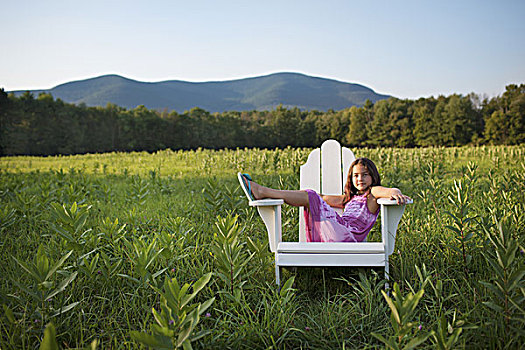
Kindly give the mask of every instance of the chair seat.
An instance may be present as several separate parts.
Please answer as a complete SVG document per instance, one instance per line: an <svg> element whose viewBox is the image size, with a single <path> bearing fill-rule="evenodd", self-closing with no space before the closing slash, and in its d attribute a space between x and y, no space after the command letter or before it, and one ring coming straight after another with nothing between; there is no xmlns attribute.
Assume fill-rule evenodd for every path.
<svg viewBox="0 0 525 350"><path fill-rule="evenodd" d="M331 254L384 254L385 251L383 242L361 242L357 243L337 242L323 243L325 242L279 242L277 246L277 253L297 254L308 253Z"/></svg>

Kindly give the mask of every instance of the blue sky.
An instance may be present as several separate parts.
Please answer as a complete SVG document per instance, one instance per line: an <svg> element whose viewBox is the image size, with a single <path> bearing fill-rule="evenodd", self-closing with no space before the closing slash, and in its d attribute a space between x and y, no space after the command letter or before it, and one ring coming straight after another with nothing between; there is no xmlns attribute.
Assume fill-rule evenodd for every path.
<svg viewBox="0 0 525 350"><path fill-rule="evenodd" d="M62 83L107 74L117 74L143 81L184 80L197 82L234 79L286 71L297 72L365 85L377 92L410 99L441 95L477 93L492 96L501 94L509 83L525 83L525 0L463 1L350 1L323 0L309 1L266 0L262 1L201 0L145 1L73 1L2 1L0 16L2 31L0 62L0 86L6 90L33 89L47 89Z"/></svg>

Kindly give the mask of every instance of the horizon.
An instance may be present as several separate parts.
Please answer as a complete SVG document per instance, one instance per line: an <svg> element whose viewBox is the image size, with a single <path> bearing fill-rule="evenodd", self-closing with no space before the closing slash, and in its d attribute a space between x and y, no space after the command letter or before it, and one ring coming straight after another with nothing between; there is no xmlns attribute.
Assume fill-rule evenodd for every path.
<svg viewBox="0 0 525 350"><path fill-rule="evenodd" d="M156 82L176 80L196 83L229 81L289 72L365 86L378 93L406 99L455 94L493 97L501 95L509 84L525 83L525 46L517 44L525 39L525 22L521 18L525 10L525 2L513 0L494 3L489 1L446 1L438 3L411 1L395 4L383 1L374 4L333 0L320 4L316 2L270 1L262 5L232 1L220 3L201 1L194 3L160 1L154 4L120 1L108 3L100 0L79 4L57 1L42 3L31 0L23 3L6 3L0 17L6 28L15 29L4 40L5 54L0 57L0 87L7 91L48 90L61 84L113 74L141 82Z"/></svg>

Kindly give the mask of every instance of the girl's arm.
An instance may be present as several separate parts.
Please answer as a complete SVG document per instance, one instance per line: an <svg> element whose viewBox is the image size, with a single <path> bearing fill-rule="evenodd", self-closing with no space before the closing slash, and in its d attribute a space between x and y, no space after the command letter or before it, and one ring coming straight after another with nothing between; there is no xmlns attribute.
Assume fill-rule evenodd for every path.
<svg viewBox="0 0 525 350"><path fill-rule="evenodd" d="M344 196L342 195L321 195L322 199L328 204L332 207L343 208L344 208L343 204L343 200Z"/></svg>
<svg viewBox="0 0 525 350"><path fill-rule="evenodd" d="M412 198L402 194L400 190L396 188L389 188L381 186L375 186L371 188L371 194L376 198L387 198L396 200L398 204L404 204L409 200Z"/></svg>

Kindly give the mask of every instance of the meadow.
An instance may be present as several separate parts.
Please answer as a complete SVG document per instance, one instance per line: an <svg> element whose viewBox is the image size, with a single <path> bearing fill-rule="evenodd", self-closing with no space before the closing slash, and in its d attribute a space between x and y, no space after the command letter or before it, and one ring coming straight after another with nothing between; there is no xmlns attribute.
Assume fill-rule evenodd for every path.
<svg viewBox="0 0 525 350"><path fill-rule="evenodd" d="M312 149L301 148L174 151L166 150L153 153L113 153L47 157L0 157L0 349L68 348L134 349L147 345L159 348L302 348L307 349L366 348L462 348L517 349L525 344L525 262L524 246L525 208L525 146L483 146L479 147L401 149L385 148L354 150L356 156L367 156L377 164L384 185L398 187L415 200L406 210L398 230L395 253L391 257L391 281L397 283L387 296L384 292L383 271L367 269L284 269L283 287L278 291L274 284L273 256L268 249L266 230L254 208L249 208L236 179L237 171L249 172L259 183L282 189L298 189L299 169ZM298 209L283 206L283 240L297 240ZM370 235L369 241L380 240L378 223Z"/></svg>

